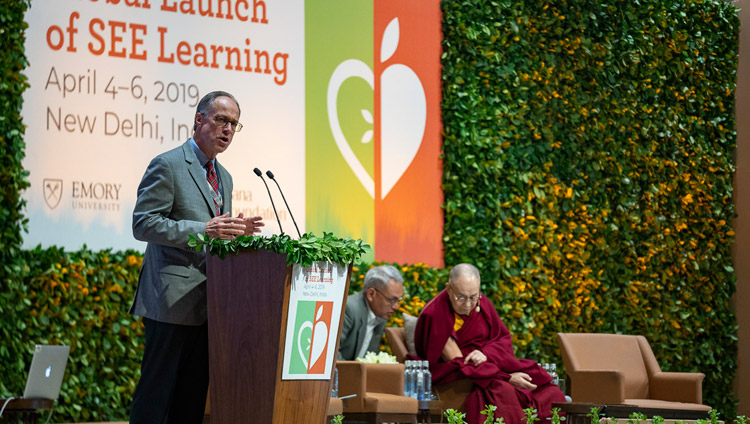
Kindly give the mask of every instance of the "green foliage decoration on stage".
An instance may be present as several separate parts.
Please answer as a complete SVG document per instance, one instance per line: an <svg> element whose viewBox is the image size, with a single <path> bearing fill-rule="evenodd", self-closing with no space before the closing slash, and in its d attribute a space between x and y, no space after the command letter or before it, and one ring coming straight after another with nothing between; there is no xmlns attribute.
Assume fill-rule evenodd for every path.
<svg viewBox="0 0 750 424"><path fill-rule="evenodd" d="M458 0L442 2L444 22L443 89L445 226L444 237L445 263L474 262L482 272L484 292L488 294L511 329L519 355L560 363L556 332L607 332L641 334L648 338L665 371L704 371L704 401L733 418L736 404L731 389L736 369L737 340L736 321L729 301L736 288L730 252L734 237L731 224L735 214L732 195L733 157L736 142L734 105L739 19L734 5L720 0L652 1L613 0L513 1Z"/></svg>
<svg viewBox="0 0 750 424"><path fill-rule="evenodd" d="M212 255L216 255L223 259L228 255L235 254L245 251L254 251L262 249L277 253L287 254L287 265L299 264L306 267L314 262L324 261L347 264L358 260L371 247L359 239L339 238L330 233L324 233L323 237L318 237L311 233L305 233L298 239L292 239L288 234L273 235L269 237L255 236L240 236L230 239L211 238L205 234L190 235L189 246L199 251L206 249Z"/></svg>
<svg viewBox="0 0 750 424"><path fill-rule="evenodd" d="M144 339L141 321L127 312L135 290L142 257L140 253L132 251L122 252L81 250L76 252L67 252L58 248L36 249L22 253L26 267L18 276L22 284L15 284L0 295L0 308L9 310L10 314L3 317L2 328L11 330L10 338L5 334L0 350L0 372L3 376L0 397L22 395L34 344L62 344L72 347L60 396L54 413L55 422L92 422L118 420L126 420L135 386L139 378Z"/></svg>
<svg viewBox="0 0 750 424"><path fill-rule="evenodd" d="M28 66L24 50L24 32L27 26L23 21L24 14L29 5L29 0L21 1L4 1L0 7L0 49L2 56L0 63L0 221L0 260L5 268L0 275L12 274L18 270L8 268L10 259L17 257L22 243L21 231L26 228L27 222L21 212L25 202L21 197L21 192L28 187L27 173L22 167L22 161L25 155L25 144L23 138L25 127L20 115L22 104L22 94L28 85L27 78L21 73Z"/></svg>
<svg viewBox="0 0 750 424"><path fill-rule="evenodd" d="M10 295L13 289L23 285L19 277L25 267L21 257L22 233L28 222L22 215L22 209L25 203L21 197L21 192L28 187L27 174L22 167L25 145L23 138L25 127L20 115L22 104L22 93L28 85L27 78L21 73L28 65L24 50L24 33L26 26L22 18L29 5L29 0L15 1L11 0L0 3L0 268L0 377L0 396L12 394L9 389L14 388L11 378L21 378L25 383L25 370L22 374L17 366L24 364L22 358L31 351L21 344L15 324L17 305L21 298Z"/></svg>

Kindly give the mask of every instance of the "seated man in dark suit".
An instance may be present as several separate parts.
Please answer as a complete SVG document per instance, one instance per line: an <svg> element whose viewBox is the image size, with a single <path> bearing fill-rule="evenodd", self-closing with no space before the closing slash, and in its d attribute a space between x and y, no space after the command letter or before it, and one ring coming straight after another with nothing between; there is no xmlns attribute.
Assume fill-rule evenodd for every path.
<svg viewBox="0 0 750 424"><path fill-rule="evenodd" d="M395 267L388 265L373 267L366 274L362 291L348 297L344 319L338 355L338 360L353 360L359 357L364 357L368 351L378 352L386 322L394 312L398 311L403 295L403 278Z"/></svg>

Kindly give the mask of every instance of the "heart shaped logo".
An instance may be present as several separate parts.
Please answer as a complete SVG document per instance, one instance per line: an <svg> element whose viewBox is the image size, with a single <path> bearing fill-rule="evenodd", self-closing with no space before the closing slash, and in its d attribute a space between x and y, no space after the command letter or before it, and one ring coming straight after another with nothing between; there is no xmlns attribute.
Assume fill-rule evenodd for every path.
<svg viewBox="0 0 750 424"><path fill-rule="evenodd" d="M381 134L381 177L380 186L381 198L385 198L411 164L419 149L424 135L426 122L426 99L423 86L416 73L405 64L393 64L385 69L380 76ZM348 59L338 65L330 78L327 93L327 105L329 124L336 144L350 168L371 197L375 198L375 183L353 151L341 128L338 116L337 102L340 88L348 78L362 78L374 89L374 75L368 65L358 59ZM400 35L399 21L397 17L387 25L382 38L380 57L381 64L385 62L397 51ZM372 113L363 109L362 115L366 122L372 123ZM372 139L372 131L367 131L360 140L365 144Z"/></svg>
<svg viewBox="0 0 750 424"><path fill-rule="evenodd" d="M312 367L317 361L323 353L329 337L328 327L325 321L321 320L323 309L322 305L318 307L315 320L317 321L315 325L312 337L310 356L310 366Z"/></svg>
<svg viewBox="0 0 750 424"><path fill-rule="evenodd" d="M297 342L298 352L303 363L306 369L309 369L308 356L309 356L306 351L310 352L309 351L311 343L309 338L304 345L307 348L303 348L302 338L304 333L305 329L313 329L312 323L310 321L306 321L300 326L297 337Z"/></svg>

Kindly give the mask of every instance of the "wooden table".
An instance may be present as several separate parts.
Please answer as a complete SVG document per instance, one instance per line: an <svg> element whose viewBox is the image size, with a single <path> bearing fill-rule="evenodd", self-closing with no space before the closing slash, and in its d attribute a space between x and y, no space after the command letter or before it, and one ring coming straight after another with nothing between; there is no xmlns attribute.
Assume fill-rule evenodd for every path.
<svg viewBox="0 0 750 424"><path fill-rule="evenodd" d="M709 414L705 411L655 408L644 408L632 405L611 405L581 402L569 402L567 403L552 403L552 408L560 408L567 416L566 424L592 424L590 415L592 408L599 408L598 414L602 417L619 418L627 418L632 414L636 412L644 414L649 418L656 416L661 416L662 418L676 420L684 420L707 419Z"/></svg>
<svg viewBox="0 0 750 424"><path fill-rule="evenodd" d="M0 420L0 424L17 424L19 421L24 424L38 424L39 420L39 411L44 410L51 411L54 405L54 401L49 399L13 399L7 404ZM0 409L5 403L7 399L0 399Z"/></svg>

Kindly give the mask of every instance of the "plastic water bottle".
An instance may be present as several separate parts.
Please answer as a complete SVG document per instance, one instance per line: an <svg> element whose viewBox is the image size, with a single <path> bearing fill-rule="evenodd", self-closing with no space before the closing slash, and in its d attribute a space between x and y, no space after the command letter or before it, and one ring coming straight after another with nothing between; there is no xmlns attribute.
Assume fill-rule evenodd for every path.
<svg viewBox="0 0 750 424"><path fill-rule="evenodd" d="M334 370L334 376L333 383L331 391L331 397L338 397L338 370L336 367Z"/></svg>
<svg viewBox="0 0 750 424"><path fill-rule="evenodd" d="M425 384L425 374L422 365L422 361L417 361L417 369L415 383L415 396L412 396L419 400L424 400Z"/></svg>
<svg viewBox="0 0 750 424"><path fill-rule="evenodd" d="M431 385L431 373L429 369L429 361L423 361L424 377L425 386L424 395L425 400L432 400Z"/></svg>
<svg viewBox="0 0 750 424"><path fill-rule="evenodd" d="M405 363L404 386L404 396L411 397L413 392L413 361L409 360L406 360Z"/></svg>
<svg viewBox="0 0 750 424"><path fill-rule="evenodd" d="M559 377L556 371L556 364L552 363L550 364L549 365L549 373L552 378L552 380L553 384L558 385L559 385Z"/></svg>

